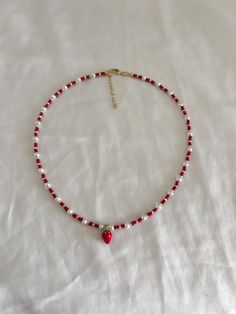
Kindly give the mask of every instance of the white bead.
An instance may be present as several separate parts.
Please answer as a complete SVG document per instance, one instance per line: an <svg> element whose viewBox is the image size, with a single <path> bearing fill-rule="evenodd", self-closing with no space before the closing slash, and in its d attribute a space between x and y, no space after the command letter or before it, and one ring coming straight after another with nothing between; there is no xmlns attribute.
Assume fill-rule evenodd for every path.
<svg viewBox="0 0 236 314"><path fill-rule="evenodd" d="M189 137L190 136L193 136L193 133L192 132L188 132Z"/></svg>
<svg viewBox="0 0 236 314"><path fill-rule="evenodd" d="M45 170L42 168L41 168L37 170L41 173L45 173Z"/></svg>
<svg viewBox="0 0 236 314"><path fill-rule="evenodd" d="M101 231L104 227L104 225L100 224L99 225L99 229L101 229Z"/></svg>
<svg viewBox="0 0 236 314"><path fill-rule="evenodd" d="M73 210L68 210L67 213L68 215L72 215L73 214Z"/></svg>
<svg viewBox="0 0 236 314"><path fill-rule="evenodd" d="M61 198L60 197L56 197L55 200L56 202L60 203L61 202Z"/></svg>
<svg viewBox="0 0 236 314"><path fill-rule="evenodd" d="M187 167L189 167L189 162L185 162L184 165Z"/></svg>
<svg viewBox="0 0 236 314"><path fill-rule="evenodd" d="M36 158L40 158L40 154L38 153L34 153L34 157Z"/></svg>
<svg viewBox="0 0 236 314"><path fill-rule="evenodd" d="M144 80L146 80L146 76L142 76L142 80L146 81Z"/></svg>
<svg viewBox="0 0 236 314"><path fill-rule="evenodd" d="M83 218L82 223L86 225L87 223L88 225L88 222L85 218L84 220Z"/></svg>
<svg viewBox="0 0 236 314"><path fill-rule="evenodd" d="M95 78L96 77L95 73L94 73L90 74L91 79L92 78Z"/></svg>
<svg viewBox="0 0 236 314"><path fill-rule="evenodd" d="M56 98L55 94L54 96L53 94L50 98L53 100L57 99Z"/></svg>
<svg viewBox="0 0 236 314"><path fill-rule="evenodd" d="M68 89L69 88L65 85L64 87L63 85L63 89L62 87L63 91L64 91Z"/></svg>
<svg viewBox="0 0 236 314"><path fill-rule="evenodd" d="M112 225L110 225L110 229L113 230L114 230L114 226Z"/></svg>
<svg viewBox="0 0 236 314"><path fill-rule="evenodd" d="M41 110L41 112L45 113L47 110L47 108L43 107Z"/></svg>
<svg viewBox="0 0 236 314"><path fill-rule="evenodd" d="M42 126L41 125L41 122L40 121L36 121L35 125L38 127Z"/></svg>
<svg viewBox="0 0 236 314"><path fill-rule="evenodd" d="M147 217L149 216L145 215L141 217L143 221L145 221L149 218Z"/></svg>
<svg viewBox="0 0 236 314"><path fill-rule="evenodd" d="M192 152L192 148L190 147L189 146L188 151Z"/></svg>
<svg viewBox="0 0 236 314"><path fill-rule="evenodd" d="M158 207L159 210L161 210L163 206L162 205L161 203Z"/></svg>
<svg viewBox="0 0 236 314"><path fill-rule="evenodd" d="M37 137L33 137L33 141L35 142L39 142L39 138Z"/></svg>
<svg viewBox="0 0 236 314"><path fill-rule="evenodd" d="M79 82L81 82L81 78L79 77L77 78L76 79L77 84Z"/></svg>
<svg viewBox="0 0 236 314"><path fill-rule="evenodd" d="M178 181L182 182L183 181L183 177L181 175L178 180Z"/></svg>
<svg viewBox="0 0 236 314"><path fill-rule="evenodd" d="M128 223L129 224L125 224L125 228L128 229L130 229L131 225Z"/></svg>
<svg viewBox="0 0 236 314"><path fill-rule="evenodd" d="M51 186L51 182L50 184L49 182L45 184L46 189L47 188L51 188L52 184Z"/></svg>

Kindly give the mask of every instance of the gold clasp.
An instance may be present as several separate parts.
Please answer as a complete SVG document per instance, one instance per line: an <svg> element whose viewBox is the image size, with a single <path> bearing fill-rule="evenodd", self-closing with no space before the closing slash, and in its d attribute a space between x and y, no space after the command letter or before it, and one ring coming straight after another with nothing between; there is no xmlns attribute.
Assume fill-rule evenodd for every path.
<svg viewBox="0 0 236 314"><path fill-rule="evenodd" d="M110 69L106 72L108 75L115 74L123 76L129 76L133 75L129 72L120 70L116 68L112 68Z"/></svg>

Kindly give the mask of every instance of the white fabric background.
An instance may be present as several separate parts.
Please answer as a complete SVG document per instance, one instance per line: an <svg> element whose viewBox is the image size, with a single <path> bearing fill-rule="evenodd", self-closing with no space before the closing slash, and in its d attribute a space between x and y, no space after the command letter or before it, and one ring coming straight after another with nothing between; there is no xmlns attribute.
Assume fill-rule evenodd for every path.
<svg viewBox="0 0 236 314"><path fill-rule="evenodd" d="M235 57L236 5L234 0L196 1L192 0L104 1L14 1L1 1L0 22L0 91L1 99L0 130L0 161L1 165L0 196L0 310L1 314L51 313L236 313L236 215L235 176L236 92ZM36 172L32 154L32 132L36 115L48 97L61 85L79 75L106 69L112 67L139 72L166 84L188 106L195 134L192 164L181 188L160 214L128 231L116 231L111 245L105 246L97 230L85 227L68 217L50 198L44 189ZM171 102L152 86L126 78L116 77L114 80L118 96L118 110L112 110L107 80L103 78L91 81L77 87L61 98L48 115L42 133L43 159L49 175L60 195L73 207L89 218L112 223L126 221L152 207L169 187L180 166L184 152L185 136L183 119Z"/></svg>

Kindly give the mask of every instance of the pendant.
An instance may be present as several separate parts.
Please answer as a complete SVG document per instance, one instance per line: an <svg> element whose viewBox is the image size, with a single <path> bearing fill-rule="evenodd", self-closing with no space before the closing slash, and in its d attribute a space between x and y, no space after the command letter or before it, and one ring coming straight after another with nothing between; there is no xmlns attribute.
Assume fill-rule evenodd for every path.
<svg viewBox="0 0 236 314"><path fill-rule="evenodd" d="M112 238L111 226L107 225L106 224L103 228L102 237L105 243L108 244L111 242Z"/></svg>

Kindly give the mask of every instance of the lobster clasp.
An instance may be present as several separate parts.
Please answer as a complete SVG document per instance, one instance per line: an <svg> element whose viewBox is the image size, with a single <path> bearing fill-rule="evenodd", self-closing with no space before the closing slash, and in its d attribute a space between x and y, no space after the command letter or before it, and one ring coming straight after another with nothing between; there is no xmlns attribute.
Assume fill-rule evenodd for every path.
<svg viewBox="0 0 236 314"><path fill-rule="evenodd" d="M112 68L107 71L108 75L111 74L115 74L123 76L131 76L131 73L124 71L120 70L117 68Z"/></svg>

